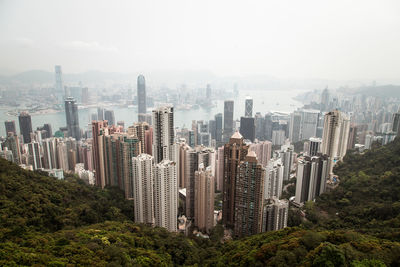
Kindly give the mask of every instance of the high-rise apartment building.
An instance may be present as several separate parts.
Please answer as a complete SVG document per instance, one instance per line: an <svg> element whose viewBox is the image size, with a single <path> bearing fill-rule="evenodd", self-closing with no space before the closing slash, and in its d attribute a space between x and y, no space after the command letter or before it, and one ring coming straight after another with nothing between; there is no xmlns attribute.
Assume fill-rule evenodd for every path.
<svg viewBox="0 0 400 267"><path fill-rule="evenodd" d="M280 200L274 197L275 198L266 199L264 203L263 210L262 228L262 232L272 231L276 231L287 227L288 214L288 210L289 204L287 200Z"/></svg>
<svg viewBox="0 0 400 267"><path fill-rule="evenodd" d="M319 111L315 110L308 110L304 109L300 111L301 119L301 128L300 133L301 139L299 140L306 140L312 137L315 137L317 133L317 128L319 120Z"/></svg>
<svg viewBox="0 0 400 267"><path fill-rule="evenodd" d="M294 148L292 145L288 146L289 145L285 145L283 146L282 146L280 151L279 154L282 161L282 163L284 167L283 180L286 181L290 179L290 174L293 167L294 159Z"/></svg>
<svg viewBox="0 0 400 267"><path fill-rule="evenodd" d="M195 214L195 172L199 170L199 166L201 165L205 168L210 167L213 177L215 170L215 153L214 149L201 146L195 146L197 147L187 150L185 163L186 163L185 171L186 189L186 212L185 214L188 219L194 218Z"/></svg>
<svg viewBox="0 0 400 267"><path fill-rule="evenodd" d="M305 151L307 155L311 157L319 154L321 149L322 139L320 138L316 138L314 137L309 139L309 150L307 151Z"/></svg>
<svg viewBox="0 0 400 267"><path fill-rule="evenodd" d="M75 138L76 140L80 140L81 136L79 125L78 109L77 106L75 99L72 97L68 97L65 101L65 109L66 119L68 131L68 136Z"/></svg>
<svg viewBox="0 0 400 267"><path fill-rule="evenodd" d="M134 217L134 221L137 223L144 223L150 225L154 225L154 197L153 199L154 175L153 170L154 158L147 154L139 154L141 155L132 158L133 164L133 183Z"/></svg>
<svg viewBox="0 0 400 267"><path fill-rule="evenodd" d="M173 107L161 107L153 111L153 154L155 163L158 163L165 159L177 162L176 161L175 154L176 153L174 143L175 139L174 128L174 120Z"/></svg>
<svg viewBox="0 0 400 267"><path fill-rule="evenodd" d="M268 163L271 158L272 150L272 143L269 141L263 141L259 142L250 144L250 148L249 149L255 152L257 156L258 162L265 167Z"/></svg>
<svg viewBox="0 0 400 267"><path fill-rule="evenodd" d="M195 189L194 191L195 195L194 222L200 231L207 232L209 233L214 225L214 195L215 183L213 174L210 166L205 169L203 163L201 163L197 171L195 171L195 181L194 185Z"/></svg>
<svg viewBox="0 0 400 267"><path fill-rule="evenodd" d="M331 165L330 158L326 155L319 154L318 156L309 157L307 156L303 157L298 160L296 188L295 198L295 202L299 204L303 203L307 201L312 201L318 196L325 192L326 188L326 182L329 177L330 163Z"/></svg>
<svg viewBox="0 0 400 267"><path fill-rule="evenodd" d="M31 117L27 112L21 112L19 115L19 121L20 133L22 136L24 145L25 144L30 143L31 141L32 126Z"/></svg>
<svg viewBox="0 0 400 267"><path fill-rule="evenodd" d="M169 231L173 232L177 231L178 200L178 192L177 169L176 163L165 159L156 164L154 168L154 208L155 226L157 226L165 228Z"/></svg>
<svg viewBox="0 0 400 267"><path fill-rule="evenodd" d="M223 191L224 173L224 146L220 146L222 147L218 147L216 155L216 166L215 173L216 185L216 189L221 192Z"/></svg>
<svg viewBox="0 0 400 267"><path fill-rule="evenodd" d="M143 75L139 75L137 79L137 94L138 110L138 114L145 114L147 109L146 104L146 89L145 78Z"/></svg>
<svg viewBox="0 0 400 267"><path fill-rule="evenodd" d="M29 163L29 164L33 166L33 170L35 170L41 168L42 168L42 163L40 149L40 144L37 142L32 142L28 144Z"/></svg>
<svg viewBox="0 0 400 267"><path fill-rule="evenodd" d="M43 147L44 157L44 168L47 169L56 169L58 168L57 159L57 142L56 138L46 138L48 139L44 139L42 143Z"/></svg>
<svg viewBox="0 0 400 267"><path fill-rule="evenodd" d="M239 132L235 132L232 136L229 141L224 147L224 151L223 186L223 216L222 220L224 225L228 227L233 227L235 222L235 201L236 179L237 172L240 162L244 160L246 155L248 154L249 146L245 144L243 138Z"/></svg>
<svg viewBox="0 0 400 267"><path fill-rule="evenodd" d="M227 142L230 140L229 139L233 133L233 123L234 105L234 101L232 100L225 100L224 103L224 119L223 138L223 142Z"/></svg>
<svg viewBox="0 0 400 267"><path fill-rule="evenodd" d="M264 195L264 185L265 169L258 162L254 151L249 151L244 160L240 162L236 175L235 188L235 196L234 201L235 205L234 214L234 235L239 237L251 235L262 232L262 211Z"/></svg>
<svg viewBox="0 0 400 267"><path fill-rule="evenodd" d="M95 175L96 185L102 188L106 185L106 177L104 160L105 152L104 154L105 144L105 138L108 134L108 126L107 121L92 121L93 149L93 159Z"/></svg>
<svg viewBox="0 0 400 267"><path fill-rule="evenodd" d="M21 156L19 139L17 134L13 134L12 132L8 132L7 137L4 144L12 154L13 156L13 162L17 164L21 164Z"/></svg>
<svg viewBox="0 0 400 267"><path fill-rule="evenodd" d="M264 198L270 198L275 197L280 198L282 192L283 184L284 167L282 163L281 159L275 159L270 161L266 167L266 172L264 186Z"/></svg>
<svg viewBox="0 0 400 267"><path fill-rule="evenodd" d="M339 111L335 110L325 114L324 121L323 135L322 142L321 153L329 156L333 164L330 165L330 173L332 176L333 165L338 161L342 160L346 153L347 149L347 145L349 137L350 125L350 120L346 115Z"/></svg>

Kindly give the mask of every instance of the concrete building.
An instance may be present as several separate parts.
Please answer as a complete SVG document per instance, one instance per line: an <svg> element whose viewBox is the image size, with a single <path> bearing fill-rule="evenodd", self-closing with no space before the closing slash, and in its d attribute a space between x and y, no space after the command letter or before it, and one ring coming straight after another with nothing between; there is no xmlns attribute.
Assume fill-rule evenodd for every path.
<svg viewBox="0 0 400 267"><path fill-rule="evenodd" d="M234 105L234 101L232 100L225 100L224 103L224 119L223 138L223 142L227 142L230 140L229 139L233 133L233 123Z"/></svg>
<svg viewBox="0 0 400 267"><path fill-rule="evenodd" d="M296 189L295 198L295 203L301 204L307 201L311 201L326 191L326 183L329 178L329 172L331 163L330 158L326 155L319 154L318 156L309 157L307 156L303 157L298 160Z"/></svg>
<svg viewBox="0 0 400 267"><path fill-rule="evenodd" d="M280 198L282 193L283 185L284 166L283 165L281 161L281 159L274 159L270 161L266 167L266 172L264 186L264 198L271 198L275 197Z"/></svg>
<svg viewBox="0 0 400 267"><path fill-rule="evenodd" d="M274 197L275 198L266 199L263 206L262 227L262 232L272 231L276 231L287 227L288 214L289 204L287 200L280 200Z"/></svg>
<svg viewBox="0 0 400 267"><path fill-rule="evenodd" d="M239 132L235 132L232 136L229 141L224 147L224 151L223 186L223 216L222 220L224 225L228 227L234 227L235 219L235 201L236 179L237 172L240 162L244 160L246 155L248 154L249 146L245 144L242 136Z"/></svg>
<svg viewBox="0 0 400 267"><path fill-rule="evenodd" d="M200 231L210 233L210 231L214 225L214 193L215 185L214 176L211 169L211 166L209 166L204 169L204 165L205 164L201 163L198 169L195 173L195 191L194 189L195 197L195 205L194 224L198 227Z"/></svg>
<svg viewBox="0 0 400 267"><path fill-rule="evenodd" d="M138 156L132 158L133 176L133 185L134 221L137 223L144 223L150 225L154 225L154 204L153 187L154 175L153 170L154 158L147 154L141 154Z"/></svg>
<svg viewBox="0 0 400 267"><path fill-rule="evenodd" d="M244 139L251 140L249 141L254 142L255 136L255 122L253 117L241 117L240 122L240 132Z"/></svg>
<svg viewBox="0 0 400 267"><path fill-rule="evenodd" d="M174 122L173 107L161 107L153 111L153 154L155 163L158 163L165 159L177 162L175 155L177 151L175 151L174 144L175 139L174 128Z"/></svg>
<svg viewBox="0 0 400 267"><path fill-rule="evenodd" d="M19 115L19 120L20 134L22 135L23 143L26 144L30 143L31 141L32 126L31 117L27 112L21 112Z"/></svg>
<svg viewBox="0 0 400 267"><path fill-rule="evenodd" d="M177 169L176 163L169 160L164 160L156 164L154 168L154 208L155 226L164 227L169 231L176 232L177 230L178 202L178 192Z"/></svg>
<svg viewBox="0 0 400 267"><path fill-rule="evenodd" d="M236 175L235 188L235 193L234 226L234 236L241 237L256 234L261 232L262 228L262 211L264 195L264 183L265 169L258 163L256 155L254 151L249 151L244 160L240 162Z"/></svg>
<svg viewBox="0 0 400 267"><path fill-rule="evenodd" d="M6 134L7 136L9 132L10 134L10 132L14 134L14 135L17 134L16 131L15 121L11 120L7 120L3 123L5 123L5 128Z"/></svg>
<svg viewBox="0 0 400 267"><path fill-rule="evenodd" d="M250 144L249 150L250 148L250 150L255 152L257 156L258 162L265 167L268 163L271 158L272 148L272 143L269 141L263 141L259 142Z"/></svg>
<svg viewBox="0 0 400 267"><path fill-rule="evenodd" d="M65 101L65 109L66 119L68 131L68 136L75 138L76 140L80 140L81 136L79 125L78 109L77 106L75 99L72 97L68 97Z"/></svg>
<svg viewBox="0 0 400 267"><path fill-rule="evenodd" d="M332 160L332 164L330 164L330 174L333 175L333 167L336 162L342 160L346 153L347 149L347 145L349 137L350 125L350 119L340 111L336 110L326 113L324 119L324 128L323 133L321 153L327 155Z"/></svg>
<svg viewBox="0 0 400 267"><path fill-rule="evenodd" d="M138 110L138 114L145 114L147 110L146 101L146 89L145 78L143 75L139 75L137 79L137 92Z"/></svg>

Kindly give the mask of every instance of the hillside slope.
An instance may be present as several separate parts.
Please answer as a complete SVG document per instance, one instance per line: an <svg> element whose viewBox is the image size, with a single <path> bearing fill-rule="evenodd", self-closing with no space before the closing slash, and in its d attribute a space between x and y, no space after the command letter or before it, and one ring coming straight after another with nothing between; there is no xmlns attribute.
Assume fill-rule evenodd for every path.
<svg viewBox="0 0 400 267"><path fill-rule="evenodd" d="M70 178L64 181L35 172L27 171L14 164L3 159L0 159L0 241L22 235L29 231L51 232L67 228L72 228L110 220L124 221L133 218L133 206L131 202L124 199L123 193L118 188L110 188L103 190L96 187L85 185L81 180L74 178Z"/></svg>

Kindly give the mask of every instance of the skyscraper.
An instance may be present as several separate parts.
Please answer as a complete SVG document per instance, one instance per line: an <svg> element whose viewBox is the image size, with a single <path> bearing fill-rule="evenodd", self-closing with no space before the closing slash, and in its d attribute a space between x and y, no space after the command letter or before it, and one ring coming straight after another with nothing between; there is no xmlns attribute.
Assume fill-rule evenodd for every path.
<svg viewBox="0 0 400 267"><path fill-rule="evenodd" d="M32 142L28 144L29 162L30 165L32 165L34 170L41 168L42 168L41 154L40 151L40 144L37 142Z"/></svg>
<svg viewBox="0 0 400 267"><path fill-rule="evenodd" d="M195 195L194 199L195 207L194 221L196 226L198 227L200 231L209 232L214 225L214 189L215 183L213 174L210 166L205 169L203 164L200 164L199 168L195 173L195 181L194 185L195 189L194 191Z"/></svg>
<svg viewBox="0 0 400 267"><path fill-rule="evenodd" d="M321 138L310 138L309 141L309 151L306 151L308 156L313 157L311 156L315 156L320 152L322 140Z"/></svg>
<svg viewBox="0 0 400 267"><path fill-rule="evenodd" d="M234 226L234 234L239 237L251 235L261 232L262 212L262 206L264 195L264 183L265 169L258 162L254 151L249 151L244 160L239 164L237 174L236 172L235 193Z"/></svg>
<svg viewBox="0 0 400 267"><path fill-rule="evenodd" d="M8 132L7 137L5 142L5 146L12 152L13 158L13 162L17 164L21 164L21 155L20 148L19 139L17 134L13 134L12 132Z"/></svg>
<svg viewBox="0 0 400 267"><path fill-rule="evenodd" d="M105 118L104 113L105 109L101 107L98 107L97 110L97 119L95 119L100 121L105 120Z"/></svg>
<svg viewBox="0 0 400 267"><path fill-rule="evenodd" d="M262 142L254 143L250 144L250 150L254 151L256 153L257 157L259 163L265 167L268 163L271 158L272 148L272 143L269 141L260 141Z"/></svg>
<svg viewBox="0 0 400 267"><path fill-rule="evenodd" d="M80 140L81 137L79 125L78 110L76 102L74 98L72 97L68 97L65 101L65 109L66 119L68 131L68 136L75 138L76 140Z"/></svg>
<svg viewBox="0 0 400 267"><path fill-rule="evenodd" d="M31 117L27 112L21 112L19 116L19 120L20 134L22 135L24 144L30 143L31 141L32 126Z"/></svg>
<svg viewBox="0 0 400 267"><path fill-rule="evenodd" d="M332 171L334 164L338 161L342 160L346 153L350 127L350 119L340 111L337 110L326 113L324 119L324 123L322 143L321 153L329 156L333 164L330 164L330 173L332 176Z"/></svg>
<svg viewBox="0 0 400 267"><path fill-rule="evenodd" d="M222 141L223 125L223 118L222 113L219 113L215 115L215 138L217 147L220 147L218 146L222 145Z"/></svg>
<svg viewBox="0 0 400 267"><path fill-rule="evenodd" d="M247 96L245 100L245 117L252 117L253 107L253 99L249 96Z"/></svg>
<svg viewBox="0 0 400 267"><path fill-rule="evenodd" d="M326 111L329 107L329 92L327 88L325 88L322 93L321 95L321 99L320 110L322 111Z"/></svg>
<svg viewBox="0 0 400 267"><path fill-rule="evenodd" d="M292 145L290 146L288 146L286 145L281 147L281 151L279 152L281 160L284 167L283 180L286 181L290 179L290 174L293 167L293 165L294 159L293 161L294 153L293 155L294 149Z"/></svg>
<svg viewBox="0 0 400 267"><path fill-rule="evenodd" d="M220 147L218 147L218 148L216 156L216 167L215 172L216 184L216 188L217 190L222 192L223 191L224 173L224 147L222 146Z"/></svg>
<svg viewBox="0 0 400 267"><path fill-rule="evenodd" d="M198 171L199 167L202 163L203 168L211 167L212 174L214 175L215 165L215 151L211 148L207 148L203 146L196 146L196 147L186 151L186 159L185 163L186 163L185 171L186 185L185 184L186 190L186 212L185 214L187 218L192 219L195 215L195 172Z"/></svg>
<svg viewBox="0 0 400 267"><path fill-rule="evenodd" d="M300 158L298 162L296 188L295 198L295 202L299 204L303 203L307 201L312 201L318 196L325 192L326 188L326 182L329 177L330 164L331 164L329 157L326 155L319 154L318 156L310 157L306 156L302 158Z"/></svg>
<svg viewBox="0 0 400 267"><path fill-rule="evenodd" d="M229 141L224 147L224 151L223 186L223 224L229 227L233 227L235 220L235 200L236 178L238 167L241 161L243 161L248 152L249 146L245 144L243 138L239 132L235 132L232 136Z"/></svg>
<svg viewBox="0 0 400 267"><path fill-rule="evenodd" d="M289 204L287 200L280 200L274 197L275 198L266 199L263 208L263 215L262 232L272 231L276 231L287 227L288 214L288 210Z"/></svg>
<svg viewBox="0 0 400 267"><path fill-rule="evenodd" d="M137 223L143 223L151 225L155 224L154 223L154 209L153 186L154 177L153 168L154 158L147 154L142 154L136 157L133 157L133 178L134 214L134 221Z"/></svg>
<svg viewBox="0 0 400 267"><path fill-rule="evenodd" d="M211 101L211 85L209 84L207 84L206 93L206 98Z"/></svg>
<svg viewBox="0 0 400 267"><path fill-rule="evenodd" d="M11 132L11 133L16 134L16 130L15 121L7 120L6 122L5 120L5 125L6 135Z"/></svg>
<svg viewBox="0 0 400 267"><path fill-rule="evenodd" d="M159 163L164 159L175 161L174 141L175 137L174 132L174 120L173 107L169 107L161 107L153 111L153 154L155 163Z"/></svg>
<svg viewBox="0 0 400 267"><path fill-rule="evenodd" d="M102 188L106 185L106 178L104 158L105 140L105 136L108 135L108 128L107 121L92 121L93 149L93 157L94 169L95 173L96 185Z"/></svg>
<svg viewBox="0 0 400 267"><path fill-rule="evenodd" d="M397 133L398 137L400 134L400 112L396 112L398 113L394 113L392 119L392 131L396 133Z"/></svg>
<svg viewBox="0 0 400 267"><path fill-rule="evenodd" d="M177 232L178 198L178 192L177 169L176 163L169 160L163 160L154 166L154 204L155 226L163 227L170 231Z"/></svg>
<svg viewBox="0 0 400 267"><path fill-rule="evenodd" d="M225 100L224 103L224 121L223 138L223 142L227 142L230 140L229 139L233 133L233 123L234 105L234 101L232 100Z"/></svg>
<svg viewBox="0 0 400 267"><path fill-rule="evenodd" d="M56 95L57 95L59 100L66 99L68 95L67 96L67 92L64 92L64 90L62 78L62 71L61 66L57 65L55 67L55 89Z"/></svg>
<svg viewBox="0 0 400 267"><path fill-rule="evenodd" d="M255 136L255 122L253 117L241 117L240 124L240 132L244 138L253 142L254 142Z"/></svg>
<svg viewBox="0 0 400 267"><path fill-rule="evenodd" d="M108 121L108 125L113 126L111 125L115 125L115 120L114 111L112 110L105 110L104 113L104 119Z"/></svg>
<svg viewBox="0 0 400 267"><path fill-rule="evenodd" d="M147 107L146 106L146 91L145 78L143 75L139 75L137 79L137 92L138 110L138 114L145 114L146 112Z"/></svg>
<svg viewBox="0 0 400 267"><path fill-rule="evenodd" d="M56 169L58 168L57 161L57 149L56 151L57 145L56 138L48 138L44 140L43 141L42 145L43 143L44 160L43 164L45 169Z"/></svg>
<svg viewBox="0 0 400 267"><path fill-rule="evenodd" d="M300 114L297 112L293 112L292 114L291 112L289 131L289 140L293 143L300 141L301 137L300 135L301 123L301 114Z"/></svg>
<svg viewBox="0 0 400 267"><path fill-rule="evenodd" d="M274 159L269 162L266 168L266 172L264 186L264 198L270 198L275 197L280 198L281 196L283 185L283 181L284 167L282 164L281 159Z"/></svg>
<svg viewBox="0 0 400 267"><path fill-rule="evenodd" d="M301 135L301 139L299 140L306 140L310 138L311 137L315 137L317 132L317 128L319 119L319 111L315 110L302 110L300 111L301 117L301 129L300 131Z"/></svg>

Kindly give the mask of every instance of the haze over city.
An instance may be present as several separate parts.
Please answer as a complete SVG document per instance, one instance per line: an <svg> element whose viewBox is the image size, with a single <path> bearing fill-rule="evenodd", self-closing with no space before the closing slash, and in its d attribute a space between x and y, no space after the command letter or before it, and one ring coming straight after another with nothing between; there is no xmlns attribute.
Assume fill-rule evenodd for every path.
<svg viewBox="0 0 400 267"><path fill-rule="evenodd" d="M147 73L154 71L197 71L210 72L219 76L265 75L282 79L316 79L369 82L374 81L390 82L397 81L400 73L400 35L398 30L400 26L400 3L395 1L225 1L117 1L112 3L108 1L4 1L0 2L0 74L12 74L33 69L51 71L56 64L62 65L65 73L77 73L93 70L128 73L132 72Z"/></svg>

